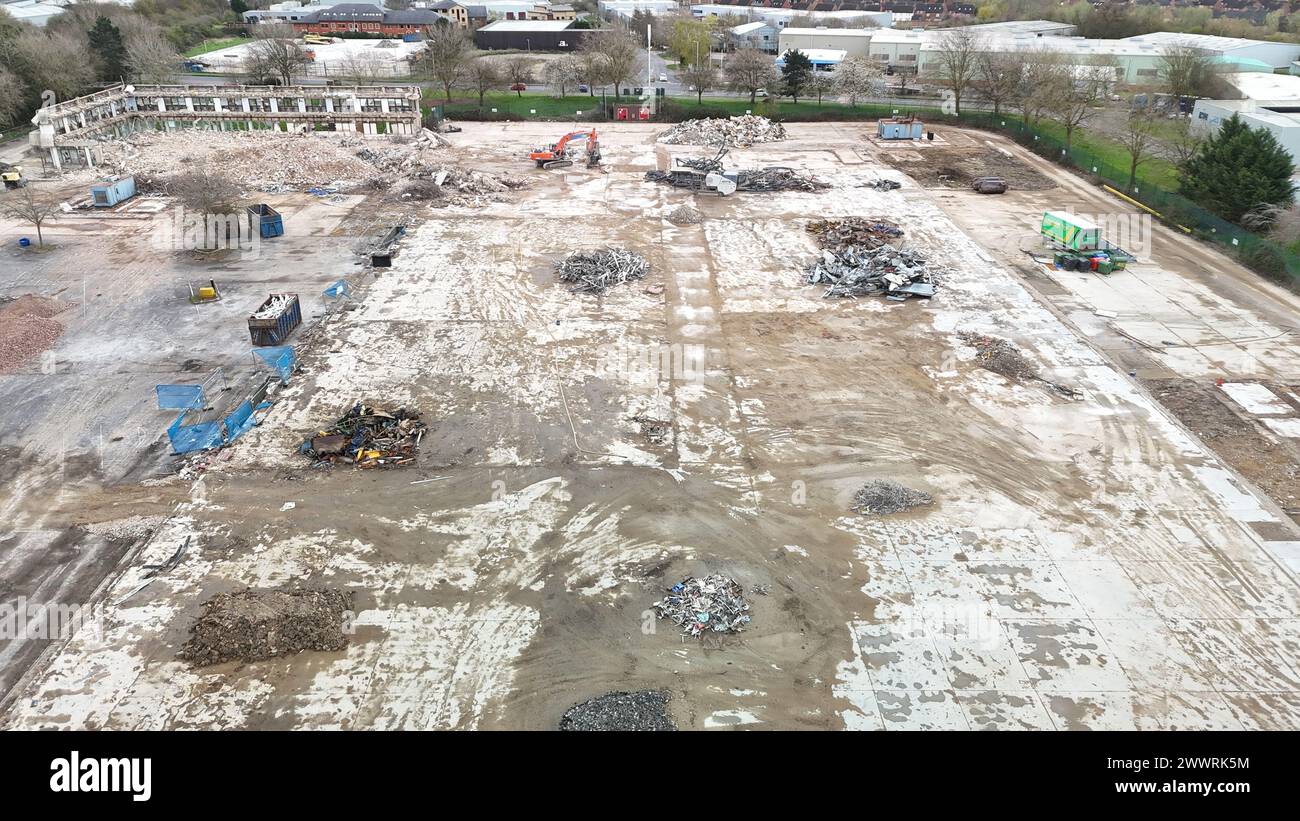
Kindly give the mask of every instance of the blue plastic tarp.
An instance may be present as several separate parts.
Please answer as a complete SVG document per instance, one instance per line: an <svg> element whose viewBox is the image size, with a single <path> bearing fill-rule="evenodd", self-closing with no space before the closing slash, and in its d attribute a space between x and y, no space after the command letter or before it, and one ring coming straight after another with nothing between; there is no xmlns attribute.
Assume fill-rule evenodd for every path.
<svg viewBox="0 0 1300 821"><path fill-rule="evenodd" d="M205 401L202 386L186 384L161 384L156 386L158 409L196 409L204 407Z"/></svg>
<svg viewBox="0 0 1300 821"><path fill-rule="evenodd" d="M323 291L323 296L327 298L341 298L350 296L350 289L346 280L340 279Z"/></svg>

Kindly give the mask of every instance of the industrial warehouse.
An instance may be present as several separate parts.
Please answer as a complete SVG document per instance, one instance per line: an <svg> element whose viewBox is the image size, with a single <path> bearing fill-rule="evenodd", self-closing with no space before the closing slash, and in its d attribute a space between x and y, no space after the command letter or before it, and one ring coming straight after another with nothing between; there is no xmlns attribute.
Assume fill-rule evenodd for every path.
<svg viewBox="0 0 1300 821"><path fill-rule="evenodd" d="M1285 227L1289 205L1214 222L1146 190L1147 171L1195 169L1220 133L1244 140L1243 118L1292 153L1298 43L1186 34L1080 39L1071 24L1032 19L931 29L781 26L786 14L716 28L697 63L616 26L657 1L601 0L606 27L580 28L559 3L524 11L450 2L403 10L357 5L240 11L289 34L216 39L155 84L121 79L34 109L2 154L0 320L0 729L11 731L438 730L565 731L1023 730L1220 731L1300 729L1300 299L1285 267L1261 270L1265 216ZM1039 49L1107 59L1129 98L1089 97L1096 129L1032 118L1027 102L993 111L972 88L963 114L941 92L913 105L893 72L938 93L951 31L975 31L982 56ZM293 72L275 86L237 72L268 43L387 51L411 73L391 81ZM1211 60L1224 93L1162 108L1135 88L1177 46ZM1149 143L1091 171L1074 157L1141 126ZM563 74L562 68L605 58L590 43L620 38L627 74ZM861 99L797 84L870 64ZM452 31L465 63L445 83L435 64ZM1196 142L1178 165L1152 147L1170 134ZM725 69L740 60L762 68L748 86ZM714 12L678 7L683 31Z"/></svg>

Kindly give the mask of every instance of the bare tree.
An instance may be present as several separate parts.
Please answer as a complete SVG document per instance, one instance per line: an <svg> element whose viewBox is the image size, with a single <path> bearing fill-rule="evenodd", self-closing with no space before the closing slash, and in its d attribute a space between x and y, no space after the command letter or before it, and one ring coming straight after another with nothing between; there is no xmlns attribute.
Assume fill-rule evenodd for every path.
<svg viewBox="0 0 1300 821"><path fill-rule="evenodd" d="M372 82L378 79L383 73L385 66L384 58L373 50L351 52L342 62L342 73L360 83Z"/></svg>
<svg viewBox="0 0 1300 821"><path fill-rule="evenodd" d="M234 210L242 195L242 190L232 179L220 173L204 168L173 175L167 182L167 190L181 202L183 206L190 210L203 215L226 213Z"/></svg>
<svg viewBox="0 0 1300 821"><path fill-rule="evenodd" d="M554 89L558 89L560 98L564 98L569 88L577 85L581 82L579 78L581 71L578 58L571 54L566 54L546 62L543 68L543 80Z"/></svg>
<svg viewBox="0 0 1300 821"><path fill-rule="evenodd" d="M576 61L575 66L579 83L587 85L590 96L595 97L595 87L604 83L604 76L602 72L602 61L599 55L591 52L580 51L575 57Z"/></svg>
<svg viewBox="0 0 1300 821"><path fill-rule="evenodd" d="M961 100L977 78L980 55L988 49L982 39L969 28L960 28L946 31L939 40L939 49L934 65L937 80L952 94L955 115L961 116Z"/></svg>
<svg viewBox="0 0 1300 821"><path fill-rule="evenodd" d="M1022 53L1022 81L1015 89L1012 99L1028 124L1033 125L1039 121L1057 96L1064 92L1062 80L1068 80L1068 75L1061 70L1064 61L1061 55L1046 49L1033 49Z"/></svg>
<svg viewBox="0 0 1300 821"><path fill-rule="evenodd" d="M855 106L861 98L871 96L878 88L882 80L883 72L880 66L864 56L853 56L845 59L836 67L832 75L832 86L835 93L848 99L849 106Z"/></svg>
<svg viewBox="0 0 1300 821"><path fill-rule="evenodd" d="M1151 115L1144 111L1132 111L1128 118L1121 136L1121 141L1130 158L1130 175L1128 184L1130 189L1136 184L1136 176L1139 166L1150 158L1158 143L1155 136L1155 123Z"/></svg>
<svg viewBox="0 0 1300 821"><path fill-rule="evenodd" d="M518 97L522 97L522 90L521 86L525 86L529 83L534 82L533 69L533 60L523 55L518 55L507 59L504 68L507 80L516 91Z"/></svg>
<svg viewBox="0 0 1300 821"><path fill-rule="evenodd" d="M681 74L681 78L688 86L693 88L697 96L697 102L702 102L702 94L713 89L718 84L718 72L711 62L702 60L697 64L689 65Z"/></svg>
<svg viewBox="0 0 1300 821"><path fill-rule="evenodd" d="M1175 166L1181 170L1191 158L1197 154L1205 138L1204 134L1193 130L1191 120L1180 120L1177 124L1177 129L1173 136L1164 143L1164 152L1166 156Z"/></svg>
<svg viewBox="0 0 1300 821"><path fill-rule="evenodd" d="M1045 109L1050 117L1060 123L1065 132L1066 151L1072 148L1072 135L1092 117L1098 104L1103 83L1090 69L1080 69L1065 59L1056 64L1055 74L1049 87L1055 91L1045 104Z"/></svg>
<svg viewBox="0 0 1300 821"><path fill-rule="evenodd" d="M452 89L461 81L473 57L473 45L468 32L448 26L442 26L433 31L425 49L421 52L417 63L429 77L440 84L444 90L445 100L450 102Z"/></svg>
<svg viewBox="0 0 1300 821"><path fill-rule="evenodd" d="M1164 49L1158 62L1158 69L1161 80L1169 94L1177 98L1202 96L1208 91L1214 77L1215 66L1210 55L1191 47L1180 46Z"/></svg>
<svg viewBox="0 0 1300 821"><path fill-rule="evenodd" d="M27 90L20 77L7 67L0 65L0 128L6 127L17 122L26 113L25 101Z"/></svg>
<svg viewBox="0 0 1300 821"><path fill-rule="evenodd" d="M38 192L29 185L0 198L0 213L4 214L31 224L35 227L38 235L38 245L43 246L42 226L48 220L57 218L60 212L61 201L56 197L43 192Z"/></svg>
<svg viewBox="0 0 1300 821"><path fill-rule="evenodd" d="M483 106L486 93L501 86L504 79L504 73L501 65L496 59L485 57L480 57L469 62L464 73L464 79L469 87L473 89L478 95L480 110Z"/></svg>
<svg viewBox="0 0 1300 821"><path fill-rule="evenodd" d="M760 51L752 49L742 49L737 51L725 62L724 72L728 85L735 90L749 93L751 106L755 103L757 91L774 83L777 77L773 58Z"/></svg>
<svg viewBox="0 0 1300 821"><path fill-rule="evenodd" d="M598 30L583 39L579 50L585 54L594 55L599 64L599 73L603 81L614 85L616 99L621 96L621 86L630 82L640 61L641 53L640 46L634 35L626 31L608 30Z"/></svg>
<svg viewBox="0 0 1300 821"><path fill-rule="evenodd" d="M50 32L34 28L23 28L15 38L7 44L7 53L0 60L25 81L28 93L41 95L38 104L68 100L85 93L95 79L93 63L86 57L86 41L68 32Z"/></svg>
<svg viewBox="0 0 1300 821"><path fill-rule="evenodd" d="M146 83L153 84L165 84L176 71L181 58L176 50L159 29L153 27L143 29L128 37L127 42L127 57L133 76Z"/></svg>
<svg viewBox="0 0 1300 821"><path fill-rule="evenodd" d="M246 71L256 79L274 79L282 85L291 85L294 77L308 62L305 50L294 41L292 27L282 24L260 24L254 28L255 41L250 45L245 64Z"/></svg>
<svg viewBox="0 0 1300 821"><path fill-rule="evenodd" d="M977 73L974 85L979 94L993 104L993 113L996 117L1001 114L1003 107L1013 101L1021 84L1024 66L1022 60L1013 53L999 53L991 51L984 51L977 56Z"/></svg>

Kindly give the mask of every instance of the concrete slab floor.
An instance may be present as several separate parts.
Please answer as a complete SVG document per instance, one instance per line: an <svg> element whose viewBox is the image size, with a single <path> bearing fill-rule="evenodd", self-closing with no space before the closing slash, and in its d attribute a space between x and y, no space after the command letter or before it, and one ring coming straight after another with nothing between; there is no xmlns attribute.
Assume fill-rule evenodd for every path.
<svg viewBox="0 0 1300 821"><path fill-rule="evenodd" d="M196 483L156 479L146 490L177 511L155 537L106 576L103 617L34 664L0 721L4 728L553 728L568 706L612 689L668 688L682 727L863 729L1294 728L1300 725L1300 586L1258 532L1262 522L1286 533L1284 516L1237 477L1021 279L1001 256L1008 233L976 243L925 190L875 160L861 124L793 125L790 140L733 152L741 166L792 165L834 184L828 192L699 197L641 180L654 163L652 127L602 127L607 172L542 172L516 203L429 212L355 310L331 318L304 354L304 368L267 418ZM357 594L356 628L345 651L195 669L175 657L202 602L225 589L306 585L346 586ZM945 276L932 302L827 301L798 274L815 249L803 223L816 216L888 215ZM299 441L358 399L421 409L431 424L415 470L314 472L294 450ZM754 623L740 635L701 645L646 615L666 584L714 571L772 591L751 597ZM620 244L645 254L654 266L646 285L575 297L553 281L550 265L567 250ZM965 329L1007 337L1049 378L1082 391L1077 402L982 371L957 334ZM454 136L465 159L519 171L522 151L562 130L553 124L480 124ZM86 380L121 420L143 419L154 375L174 376L190 348L177 344L138 381L95 371ZM870 479L891 478L933 494L934 508L878 520L848 512L854 490ZM177 332L210 363L241 356L239 316ZM33 405L35 422L0 417L28 454L48 453L60 427L53 397ZM38 516L36 467L23 465L5 503L35 527L59 532L68 508ZM1284 310L1208 290L1203 296L1251 327L1281 327ZM77 503L141 505L138 467L75 497ZM282 274L305 290L328 282L325 241ZM124 317L145 321L154 272L123 276L135 298ZM667 442L646 441L632 417L644 414L672 421ZM146 583L143 567L169 557L186 538L192 547L177 568ZM700 226L674 227L661 216L686 201L706 215ZM107 319L89 319L87 336L126 337ZM882 194L863 185L883 175L904 181L904 189ZM38 389L29 382L0 381L5 399ZM1294 381L1287 358L1272 358L1275 381ZM32 535L4 555L41 552ZM137 271L127 248L110 265ZM269 277L237 266L227 276Z"/></svg>

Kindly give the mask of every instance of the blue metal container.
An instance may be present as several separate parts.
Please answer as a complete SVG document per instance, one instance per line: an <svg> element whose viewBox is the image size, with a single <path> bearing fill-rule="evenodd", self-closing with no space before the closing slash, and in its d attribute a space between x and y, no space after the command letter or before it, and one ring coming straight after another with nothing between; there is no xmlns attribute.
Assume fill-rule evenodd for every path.
<svg viewBox="0 0 1300 821"><path fill-rule="evenodd" d="M281 214L269 205L263 204L252 205L247 207L250 229L256 227L260 235L264 239L281 236L284 232L283 221Z"/></svg>
<svg viewBox="0 0 1300 821"><path fill-rule="evenodd" d="M92 204L97 207L111 207L133 196L136 192L134 177L125 177L118 179L92 186L91 191Z"/></svg>
<svg viewBox="0 0 1300 821"><path fill-rule="evenodd" d="M280 345L302 321L302 316L298 294L271 294L258 310L258 314L271 305L277 297L288 297L287 307L274 317L260 318L251 315L248 322L252 344L259 346Z"/></svg>

